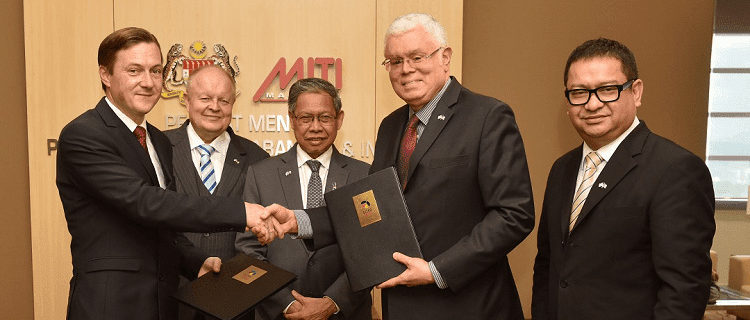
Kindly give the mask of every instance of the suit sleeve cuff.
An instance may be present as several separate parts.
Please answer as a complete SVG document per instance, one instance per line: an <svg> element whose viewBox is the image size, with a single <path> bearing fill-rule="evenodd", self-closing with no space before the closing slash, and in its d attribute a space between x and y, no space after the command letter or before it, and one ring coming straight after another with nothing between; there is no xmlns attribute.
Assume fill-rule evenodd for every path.
<svg viewBox="0 0 750 320"><path fill-rule="evenodd" d="M432 261L431 260L428 264L431 273L434 279L436 284L440 289L445 289L449 287L442 277Z"/></svg>
<svg viewBox="0 0 750 320"><path fill-rule="evenodd" d="M282 314L286 314L288 310L291 306L296 300L292 300L282 311Z"/></svg>
<svg viewBox="0 0 750 320"><path fill-rule="evenodd" d="M296 235L292 235L292 239L312 239L313 233L312 226L308 214L303 210L293 210L296 218L298 227L298 231Z"/></svg>
<svg viewBox="0 0 750 320"><path fill-rule="evenodd" d="M324 296L324 298L326 298L330 300L333 304L335 309L335 312L332 314L338 314L340 311L340 309L336 302L330 297L328 296Z"/></svg>

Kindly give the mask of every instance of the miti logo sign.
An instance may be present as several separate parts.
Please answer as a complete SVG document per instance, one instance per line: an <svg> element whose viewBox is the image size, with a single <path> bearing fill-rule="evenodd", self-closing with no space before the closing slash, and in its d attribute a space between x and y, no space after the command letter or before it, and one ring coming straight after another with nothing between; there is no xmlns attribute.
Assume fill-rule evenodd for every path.
<svg viewBox="0 0 750 320"><path fill-rule="evenodd" d="M253 97L253 102L286 102L287 100L284 90L293 83L292 78L300 79L316 77L316 69L320 70L318 77L330 81L339 91L342 87L342 58L325 57L307 58L305 67L305 61L302 57L297 58L291 67L287 69L286 59L281 57L260 86L255 93ZM271 84L278 77L278 88L271 88ZM333 67L333 75L334 79L329 79L329 69Z"/></svg>

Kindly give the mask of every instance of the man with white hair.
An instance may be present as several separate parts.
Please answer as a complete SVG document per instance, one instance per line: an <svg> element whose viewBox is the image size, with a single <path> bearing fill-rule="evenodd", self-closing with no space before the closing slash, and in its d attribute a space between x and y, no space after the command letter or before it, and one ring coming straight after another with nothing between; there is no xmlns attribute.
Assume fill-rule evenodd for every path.
<svg viewBox="0 0 750 320"><path fill-rule="evenodd" d="M534 225L532 193L523 143L511 108L501 101L474 93L463 87L449 72L452 50L447 44L444 29L434 18L425 14L409 14L398 18L392 23L385 36L385 59L382 64L388 72L394 92L407 103L383 119L379 129L371 173L390 166L396 166L415 231L424 259L394 253L393 258L408 268L402 274L379 285L383 290L383 311L386 319L523 319L522 309L506 255L529 234ZM316 209L292 212L281 207L272 206L267 209L282 223L282 227L303 237L312 236L315 248L335 241L326 210Z"/></svg>

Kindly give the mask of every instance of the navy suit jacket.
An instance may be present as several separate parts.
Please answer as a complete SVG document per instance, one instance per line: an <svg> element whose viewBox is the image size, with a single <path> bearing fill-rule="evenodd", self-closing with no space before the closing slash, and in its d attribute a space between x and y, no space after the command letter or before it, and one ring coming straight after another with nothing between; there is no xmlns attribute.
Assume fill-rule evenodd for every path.
<svg viewBox="0 0 750 320"><path fill-rule="evenodd" d="M432 114L428 124L418 141L409 162L408 181L404 194L419 244L426 261L432 261L448 285L448 289L439 289L435 284L411 287L400 286L383 290L383 312L386 319L523 319L522 309L507 256L534 228L534 215L532 193L523 143L512 111L508 105L498 100L471 92L462 86L454 77ZM404 105L382 120L378 133L371 173L396 164L401 138L405 130L409 115L409 105ZM308 210L313 230L312 247L335 241L326 210Z"/></svg>
<svg viewBox="0 0 750 320"><path fill-rule="evenodd" d="M175 231L244 231L246 221L243 201L206 197L191 197L161 188L149 157L134 135L116 115L102 98L95 108L85 112L63 128L58 141L57 166L57 184L70 234L73 274L70 284L68 319L155 319L170 320L175 318L176 302L170 295L176 290L180 264L189 256L197 255L196 251L180 253L176 248L188 240L178 235ZM149 123L148 130L152 143L160 161L168 189L174 189L170 143L164 134ZM216 215L215 211L227 214Z"/></svg>
<svg viewBox="0 0 750 320"><path fill-rule="evenodd" d="M576 180L582 157L582 145L557 160L550 169L538 233L538 252L535 263L532 306L532 317L537 320L556 319L660 319L700 320L703 316L709 292L711 265L709 253L715 229L714 214L714 195L710 173L701 159L677 145L651 132L642 121L620 144L594 183L576 223L569 233L568 227Z"/></svg>

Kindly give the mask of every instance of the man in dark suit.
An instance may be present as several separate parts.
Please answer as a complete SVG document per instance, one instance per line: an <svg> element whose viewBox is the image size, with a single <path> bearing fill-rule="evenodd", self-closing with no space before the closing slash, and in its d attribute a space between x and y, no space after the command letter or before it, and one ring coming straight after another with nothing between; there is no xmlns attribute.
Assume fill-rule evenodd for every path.
<svg viewBox="0 0 750 320"><path fill-rule="evenodd" d="M176 290L180 263L188 263L190 273L195 275L219 268L210 261L201 260L202 255L196 250L177 251L189 240L176 235L175 231L213 232L218 231L241 231L266 224L259 219L262 207L237 200L203 197L193 197L166 190L174 188L170 143L165 135L144 120L159 98L161 90L161 53L157 39L146 30L131 27L118 30L106 37L100 45L98 54L99 72L106 97L101 99L94 109L86 111L63 128L58 143L57 168L57 184L70 233L73 274L70 285L67 319L175 319L176 303L170 295Z"/></svg>
<svg viewBox="0 0 750 320"><path fill-rule="evenodd" d="M234 133L230 127L233 106L236 99L236 89L234 80L228 72L216 65L208 65L192 71L186 89L186 107L189 118L181 127L164 132L172 143L172 151L176 192L199 196L215 196L242 199L245 173L250 164L266 158L269 155L253 142ZM203 259L227 260L235 256L236 252L234 246L236 231L206 233L183 233L204 254ZM193 319L195 315L194 309L181 305L179 319Z"/></svg>
<svg viewBox="0 0 750 320"><path fill-rule="evenodd" d="M254 164L248 170L244 196L245 201L267 205L275 203L294 209L314 208L323 205L323 193L363 178L368 174L369 165L361 161L342 155L333 144L344 119L341 100L335 87L326 80L315 78L298 80L289 90L289 115L297 144L285 153ZM296 281L259 305L256 318L269 320L282 318L297 319L350 319L371 320L371 298L368 291L353 292L345 273L339 248L333 244L311 251L307 250L302 240L287 238L275 241L267 246L261 246L253 233L238 234L236 247L247 254L257 256L298 275Z"/></svg>
<svg viewBox="0 0 750 320"><path fill-rule="evenodd" d="M713 188L709 171L701 159L672 142L652 133L636 115L636 110L641 104L643 81L639 79L635 58L629 49L617 41L601 38L585 42L571 53L564 74L565 93L569 104L567 112L572 124L583 140L583 144L564 155L555 162L549 174L538 234L538 253L535 261L532 309L533 319L701 319L707 302L711 277L710 249L715 229Z"/></svg>
<svg viewBox="0 0 750 320"><path fill-rule="evenodd" d="M523 319L521 305L506 255L527 236L534 224L532 195L523 143L511 109L503 102L471 92L450 76L449 68L452 51L447 45L443 28L432 17L422 14L411 14L395 19L386 33L385 58L383 64L388 71L393 89L407 104L387 116L380 125L371 172L396 165L404 190L404 195L424 259L409 257L394 252L394 259L408 267L404 273L379 285L383 289L383 312L386 319ZM310 210L314 247L335 241L325 210ZM302 237L309 237L304 212L294 212L301 217L287 219L294 214L277 206L266 208L283 224L281 229L297 230Z"/></svg>

